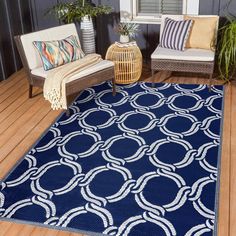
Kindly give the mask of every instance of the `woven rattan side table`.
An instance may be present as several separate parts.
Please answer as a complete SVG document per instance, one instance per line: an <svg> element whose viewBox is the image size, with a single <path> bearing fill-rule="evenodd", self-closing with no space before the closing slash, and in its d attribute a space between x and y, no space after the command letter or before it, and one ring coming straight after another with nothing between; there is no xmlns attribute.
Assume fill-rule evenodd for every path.
<svg viewBox="0 0 236 236"><path fill-rule="evenodd" d="M142 70L142 55L140 50L136 43L136 42L125 43L120 43L116 42L109 47L106 54L106 59L109 60L113 61L115 64L115 82L119 84L127 84L135 82L140 78Z"/></svg>

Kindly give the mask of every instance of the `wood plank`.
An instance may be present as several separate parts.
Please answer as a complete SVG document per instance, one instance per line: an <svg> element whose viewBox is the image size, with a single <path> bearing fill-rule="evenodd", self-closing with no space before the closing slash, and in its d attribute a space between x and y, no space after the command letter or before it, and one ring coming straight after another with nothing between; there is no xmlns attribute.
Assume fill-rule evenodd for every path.
<svg viewBox="0 0 236 236"><path fill-rule="evenodd" d="M18 236L31 236L32 233L35 228L35 226L29 225L23 225L23 228L19 231L18 232ZM12 224L13 226L16 224Z"/></svg>
<svg viewBox="0 0 236 236"><path fill-rule="evenodd" d="M4 235L13 224L9 223L10 222L0 221L0 236L4 236Z"/></svg>
<svg viewBox="0 0 236 236"><path fill-rule="evenodd" d="M7 129L5 131L3 127L0 131L0 147L2 147L3 146L5 142L7 142L10 137L21 127L27 123L34 115L34 114L38 112L39 108L41 108L45 105L46 108L49 109L49 107L46 101L42 99L38 98L35 98L30 101L31 106L29 107L28 112L24 113L23 114L17 121L12 123L12 125ZM9 118L9 122L11 121ZM2 123L1 126L3 126ZM32 102L35 101L34 103ZM23 132L24 134L24 131Z"/></svg>
<svg viewBox="0 0 236 236"><path fill-rule="evenodd" d="M35 227L33 231L31 232L31 236L45 236L47 231L47 228L39 227Z"/></svg>
<svg viewBox="0 0 236 236"><path fill-rule="evenodd" d="M51 110L40 122L35 125L35 126L28 135L24 138L22 138L21 142L15 146L14 150L11 151L8 155L6 159L1 162L0 163L0 179L2 179L9 171L19 159L21 159L26 152L40 137L43 132L53 123L60 113L60 111L53 111Z"/></svg>
<svg viewBox="0 0 236 236"><path fill-rule="evenodd" d="M39 95L30 100L28 97L28 93L24 92L18 99L14 99L16 100L7 106L8 107L3 108L2 103L0 106L0 122L8 118L14 113L19 117L20 116L26 112L27 110L24 109L29 109L28 105L29 106L31 106L32 101L34 103L37 99L38 96L38 100L39 99L41 95ZM36 94L40 92L42 90L40 89L36 89L35 92ZM20 111L20 115L19 113ZM0 125L1 127L1 123Z"/></svg>
<svg viewBox="0 0 236 236"><path fill-rule="evenodd" d="M224 114L223 135L222 149L221 162L221 169L220 184L219 209L218 230L218 235L220 236L229 235L229 182L229 178L230 156L230 141L229 143L230 137L230 112L231 88L232 87L228 86L225 89L225 95Z"/></svg>
<svg viewBox="0 0 236 236"><path fill-rule="evenodd" d="M15 106L10 106L11 108L9 113L9 109L5 112L0 113L0 124L1 128L0 131L0 135L4 133L4 131L8 129L11 125L12 126L15 121L17 121L25 114L31 109L37 106L40 100L42 103L42 97L39 96L34 98L29 99L24 97L27 94L24 94L24 96L23 100L21 104L16 103ZM24 100L25 98L25 102ZM33 110L35 110L34 108ZM18 125L17 123L16 125Z"/></svg>
<svg viewBox="0 0 236 236"><path fill-rule="evenodd" d="M59 231L57 235L58 236L70 236L72 234L69 232L63 231ZM77 234L77 236L78 236L78 235Z"/></svg>
<svg viewBox="0 0 236 236"><path fill-rule="evenodd" d="M231 163L230 168L231 166L230 173L230 213L230 236L235 236L236 234L236 127L235 123L236 113L236 83L235 81L232 85L232 93L231 112L231 159Z"/></svg>
<svg viewBox="0 0 236 236"><path fill-rule="evenodd" d="M12 87L16 83L22 79L22 76L26 78L26 75L24 71L22 70L21 70L17 72L12 75L6 80L0 82L0 94L1 94L5 91Z"/></svg>
<svg viewBox="0 0 236 236"><path fill-rule="evenodd" d="M13 93L8 96L7 99L6 99L0 103L0 112L1 112L11 105L13 103L16 101L18 101L19 97L20 97L25 94L25 95L27 94L28 96L27 90L28 92L28 84L24 83L26 84L24 84L18 89Z"/></svg>
<svg viewBox="0 0 236 236"><path fill-rule="evenodd" d="M46 230L44 235L57 236L58 236L58 231L56 230L50 229L48 229Z"/></svg>
<svg viewBox="0 0 236 236"><path fill-rule="evenodd" d="M19 90L26 90L28 86L25 82L24 80L20 80L20 81L16 83L13 87L14 88L9 89L2 94L0 96L0 104L8 98L13 94L17 94Z"/></svg>
<svg viewBox="0 0 236 236"><path fill-rule="evenodd" d="M8 235L13 236L18 236L18 233L23 229L24 225L20 224L13 225L11 224L10 226L3 236L10 236Z"/></svg>
<svg viewBox="0 0 236 236"><path fill-rule="evenodd" d="M71 232L61 231L59 231L57 235L58 236L71 236ZM83 235L77 234L77 236L81 236Z"/></svg>
<svg viewBox="0 0 236 236"><path fill-rule="evenodd" d="M39 100L38 105L39 103L39 107L41 107L38 111L28 115L31 115L25 120L19 119L8 129L2 134L0 136L0 154L1 152L0 162L7 157L8 154L14 149L16 145L18 145L25 136L48 114L51 108L48 106L43 106L44 103L45 105L45 101L41 100ZM21 121L23 121L20 126L21 127L18 126Z"/></svg>
<svg viewBox="0 0 236 236"><path fill-rule="evenodd" d="M84 234L76 233L74 233L66 231L52 229L41 227L31 225L27 225L9 222L4 221L0 221L0 236L42 236L46 235L51 236L85 236Z"/></svg>
<svg viewBox="0 0 236 236"><path fill-rule="evenodd" d="M86 236L84 234L72 233L71 232L70 236Z"/></svg>
<svg viewBox="0 0 236 236"><path fill-rule="evenodd" d="M62 231L62 230L60 231L52 229L47 229L45 233L45 235L56 236L86 236L83 234L77 233L73 233L66 231Z"/></svg>

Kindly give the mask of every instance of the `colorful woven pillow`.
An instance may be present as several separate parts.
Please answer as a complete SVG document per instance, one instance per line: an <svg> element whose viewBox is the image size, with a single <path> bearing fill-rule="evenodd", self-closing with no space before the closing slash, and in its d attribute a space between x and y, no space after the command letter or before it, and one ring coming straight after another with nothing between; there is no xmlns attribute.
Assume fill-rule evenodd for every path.
<svg viewBox="0 0 236 236"><path fill-rule="evenodd" d="M183 51L185 48L186 43L189 36L190 30L193 23L193 21L192 20L188 20L176 21L172 19L168 18L166 18L165 21L161 39L160 44L161 47L166 48Z"/></svg>
<svg viewBox="0 0 236 236"><path fill-rule="evenodd" d="M82 50L80 45L76 37L77 36L72 35L62 40L48 41L34 41L33 43L34 45L37 49L39 53L43 63L44 70L49 70L65 64L79 59L83 58L85 54Z"/></svg>

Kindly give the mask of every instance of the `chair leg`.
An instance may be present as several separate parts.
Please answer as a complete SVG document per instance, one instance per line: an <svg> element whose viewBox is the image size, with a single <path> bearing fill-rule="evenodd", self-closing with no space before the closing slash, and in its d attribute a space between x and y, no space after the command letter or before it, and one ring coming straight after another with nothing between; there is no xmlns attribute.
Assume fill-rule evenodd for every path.
<svg viewBox="0 0 236 236"><path fill-rule="evenodd" d="M74 98L73 96L73 98L69 95L70 96L66 96L67 106L66 112L66 116L69 117L71 113L70 112L70 106L72 105ZM79 91L78 93L78 97L80 95L81 91Z"/></svg>
<svg viewBox="0 0 236 236"><path fill-rule="evenodd" d="M70 111L69 106L66 111L66 116L69 117L70 115Z"/></svg>
<svg viewBox="0 0 236 236"><path fill-rule="evenodd" d="M209 92L211 92L212 84L212 80L213 74L210 74L209 77L209 81L208 86Z"/></svg>
<svg viewBox="0 0 236 236"><path fill-rule="evenodd" d="M30 84L29 87L29 93L28 97L31 98L33 97L33 85Z"/></svg>
<svg viewBox="0 0 236 236"><path fill-rule="evenodd" d="M116 94L116 89L115 78L112 78L112 93L114 97Z"/></svg>
<svg viewBox="0 0 236 236"><path fill-rule="evenodd" d="M155 70L152 69L152 87L156 86L155 85L155 77L154 79Z"/></svg>

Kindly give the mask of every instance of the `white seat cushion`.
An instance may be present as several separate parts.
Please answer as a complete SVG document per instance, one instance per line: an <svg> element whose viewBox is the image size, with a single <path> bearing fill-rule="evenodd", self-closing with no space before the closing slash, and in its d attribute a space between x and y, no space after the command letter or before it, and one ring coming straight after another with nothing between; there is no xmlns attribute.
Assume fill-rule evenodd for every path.
<svg viewBox="0 0 236 236"><path fill-rule="evenodd" d="M161 59L174 60L193 61L214 61L215 53L214 51L203 49L197 49L191 48L187 49L184 51L180 51L171 49L163 48L158 46L151 56L152 59Z"/></svg>
<svg viewBox="0 0 236 236"><path fill-rule="evenodd" d="M107 68L115 66L114 65L113 61L103 60L98 63L94 65L93 64L90 68L83 70L74 76L72 76L68 82L72 80L81 78L88 75L92 74ZM43 67L39 67L39 68L34 69L30 72L34 75L39 76L46 78L47 78L47 74L51 71L56 70L54 69L49 71L45 71ZM62 65L61 67L63 67Z"/></svg>

